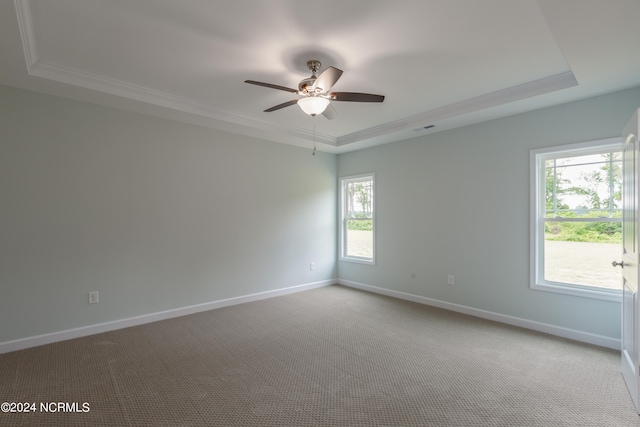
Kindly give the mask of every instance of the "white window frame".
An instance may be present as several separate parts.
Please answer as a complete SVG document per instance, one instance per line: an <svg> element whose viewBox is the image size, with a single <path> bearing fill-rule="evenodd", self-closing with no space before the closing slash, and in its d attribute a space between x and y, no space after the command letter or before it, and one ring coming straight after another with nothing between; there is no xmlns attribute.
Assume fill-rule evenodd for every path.
<svg viewBox="0 0 640 427"><path fill-rule="evenodd" d="M530 155L530 272L530 288L532 289L611 301L621 302L622 290L609 289L544 280L544 222L546 206L545 199L545 162L551 159L593 154L605 153L609 151L622 151L623 145L621 137L606 139L531 150Z"/></svg>
<svg viewBox="0 0 640 427"><path fill-rule="evenodd" d="M340 231L339 240L340 246L339 250L340 260L344 261L360 263L371 265L376 265L376 218L376 184L375 173L362 174L342 177L340 179ZM372 254L372 258L359 257L351 255L347 255L347 231L348 219L346 215L347 201L346 183L362 182L361 181L372 181L372 227L373 231Z"/></svg>

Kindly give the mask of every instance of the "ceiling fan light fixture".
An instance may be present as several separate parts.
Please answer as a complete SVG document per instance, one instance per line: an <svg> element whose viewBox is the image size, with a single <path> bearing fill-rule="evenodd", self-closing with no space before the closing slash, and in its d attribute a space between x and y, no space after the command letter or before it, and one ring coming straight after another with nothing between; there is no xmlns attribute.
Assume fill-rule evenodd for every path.
<svg viewBox="0 0 640 427"><path fill-rule="evenodd" d="M321 97L312 96L299 99L297 102L301 109L308 115L313 116L323 113L329 104L330 103L329 99Z"/></svg>

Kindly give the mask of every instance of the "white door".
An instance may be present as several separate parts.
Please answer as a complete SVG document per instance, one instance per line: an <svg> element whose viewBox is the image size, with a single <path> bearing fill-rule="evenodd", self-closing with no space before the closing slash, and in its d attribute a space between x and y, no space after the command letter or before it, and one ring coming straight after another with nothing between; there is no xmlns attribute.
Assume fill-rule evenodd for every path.
<svg viewBox="0 0 640 427"><path fill-rule="evenodd" d="M623 232L622 270L623 282L622 307L622 347L621 355L622 373L638 413L640 413L639 398L640 380L638 352L640 328L639 324L639 305L638 292L639 274L638 263L639 259L638 194L639 190L638 185L638 136L639 131L638 122L639 109L629 122L623 133L625 144L623 155Z"/></svg>

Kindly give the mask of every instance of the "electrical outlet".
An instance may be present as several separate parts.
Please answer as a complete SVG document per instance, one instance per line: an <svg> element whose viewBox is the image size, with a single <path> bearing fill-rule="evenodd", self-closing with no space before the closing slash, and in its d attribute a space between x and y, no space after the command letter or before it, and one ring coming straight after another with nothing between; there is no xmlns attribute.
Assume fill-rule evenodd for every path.
<svg viewBox="0 0 640 427"><path fill-rule="evenodd" d="M316 266L315 267L315 262L310 262L310 269L311 271L315 270Z"/></svg>
<svg viewBox="0 0 640 427"><path fill-rule="evenodd" d="M89 292L89 304L95 304L99 302L99 298L98 291L93 291L95 292Z"/></svg>
<svg viewBox="0 0 640 427"><path fill-rule="evenodd" d="M454 285L454 275L449 274L447 277L447 284L450 285Z"/></svg>

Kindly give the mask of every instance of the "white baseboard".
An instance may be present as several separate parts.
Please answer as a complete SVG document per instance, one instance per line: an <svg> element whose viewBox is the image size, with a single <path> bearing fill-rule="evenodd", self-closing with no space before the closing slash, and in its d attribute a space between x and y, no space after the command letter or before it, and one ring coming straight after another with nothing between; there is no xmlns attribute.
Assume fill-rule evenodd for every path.
<svg viewBox="0 0 640 427"><path fill-rule="evenodd" d="M498 322L520 327L582 342L616 350L620 350L621 346L621 340L562 327L506 315L461 305L402 292L377 287L342 279L338 279L338 284L367 291L444 309Z"/></svg>
<svg viewBox="0 0 640 427"><path fill-rule="evenodd" d="M96 334L205 311L279 296L337 284L449 310L557 336L604 347L619 350L621 345L620 340L576 330L515 317L416 295L382 288L342 279L334 279L231 298L169 310L93 325L4 342L0 342L0 354L6 353L47 344Z"/></svg>
<svg viewBox="0 0 640 427"><path fill-rule="evenodd" d="M125 328L167 319L249 302L260 300L337 284L337 280L333 279L252 294L215 301L133 317L51 333L4 342L0 342L0 354L67 340Z"/></svg>

